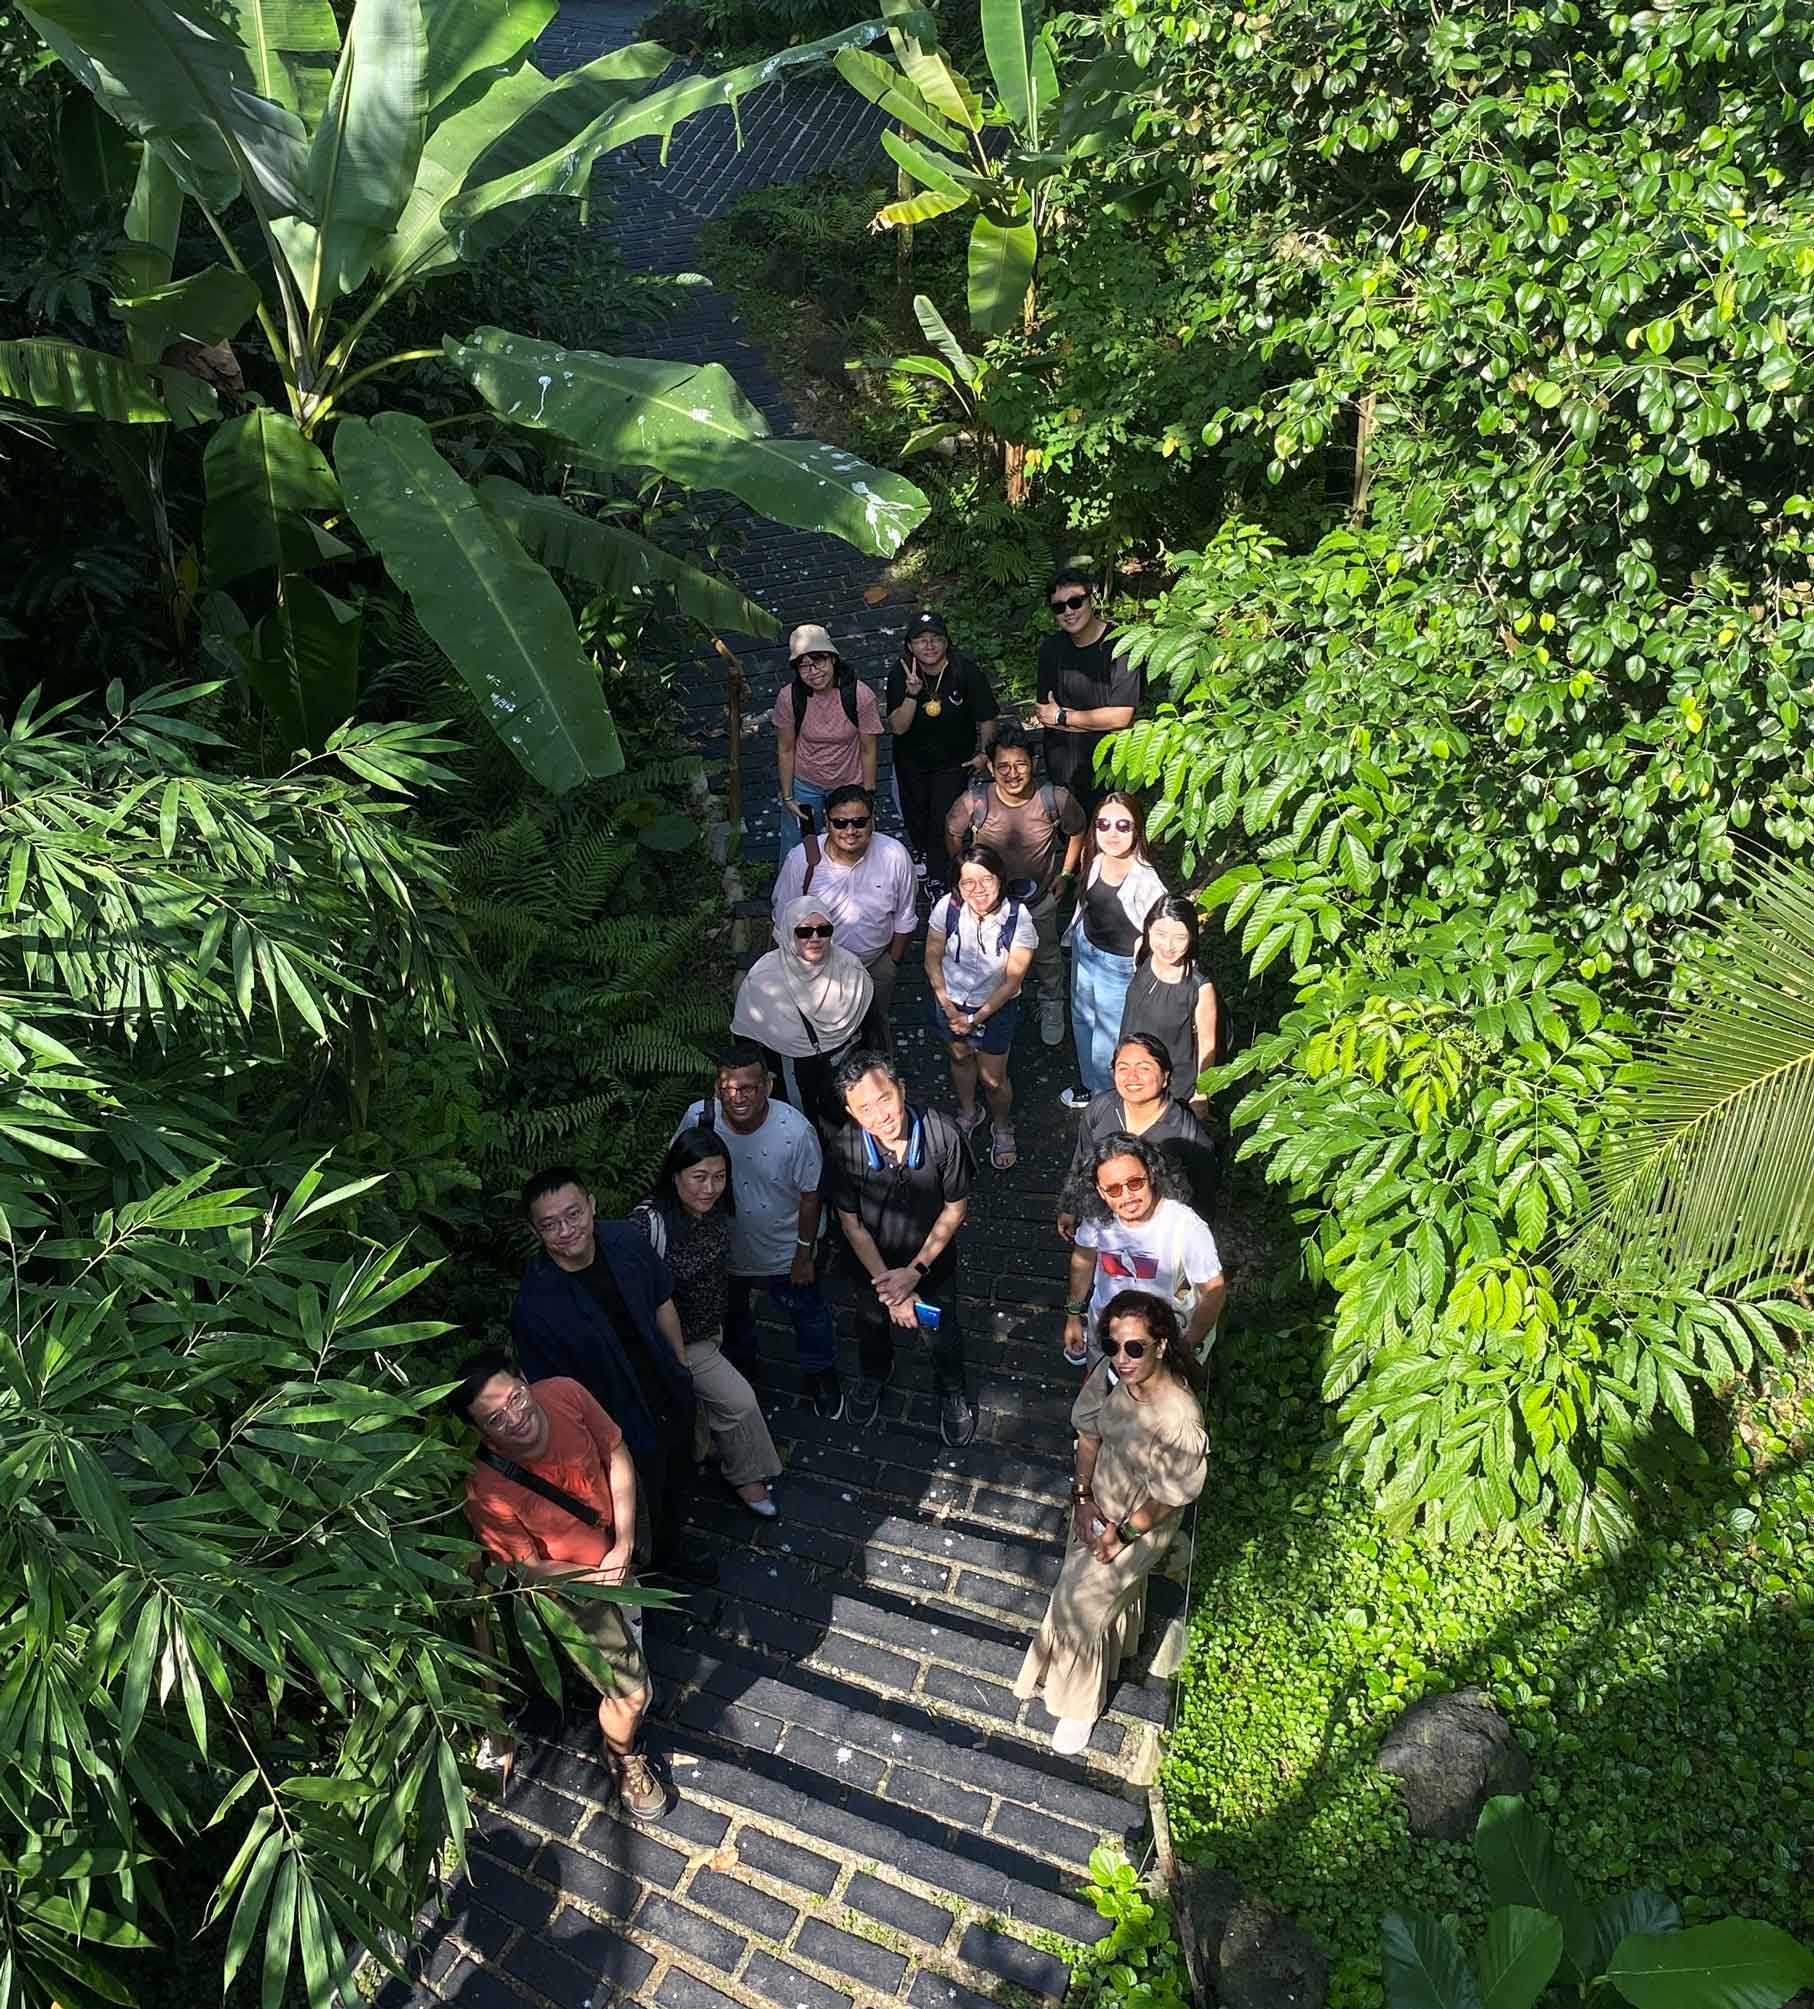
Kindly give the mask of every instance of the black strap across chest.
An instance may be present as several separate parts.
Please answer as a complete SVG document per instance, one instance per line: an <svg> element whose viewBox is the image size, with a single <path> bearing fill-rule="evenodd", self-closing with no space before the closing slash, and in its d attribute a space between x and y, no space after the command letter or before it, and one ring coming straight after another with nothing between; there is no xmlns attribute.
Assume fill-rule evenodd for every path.
<svg viewBox="0 0 1814 2009"><path fill-rule="evenodd" d="M604 1525L604 1518L586 1502L487 1446L479 1452L480 1461L510 1480L565 1511L588 1527L596 1530Z"/></svg>

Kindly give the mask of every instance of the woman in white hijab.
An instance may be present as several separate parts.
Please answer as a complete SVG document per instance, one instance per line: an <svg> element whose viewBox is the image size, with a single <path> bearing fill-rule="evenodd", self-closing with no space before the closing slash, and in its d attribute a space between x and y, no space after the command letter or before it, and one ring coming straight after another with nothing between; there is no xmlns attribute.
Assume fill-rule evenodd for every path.
<svg viewBox="0 0 1814 2009"><path fill-rule="evenodd" d="M870 975L857 957L833 943L833 923L823 903L807 895L787 903L778 919L778 946L760 958L746 974L739 989L732 1021L733 1031L762 1045L792 1104L825 1129L840 1126L845 1115L831 1089L831 1076L839 1060L856 1045L874 992Z"/></svg>

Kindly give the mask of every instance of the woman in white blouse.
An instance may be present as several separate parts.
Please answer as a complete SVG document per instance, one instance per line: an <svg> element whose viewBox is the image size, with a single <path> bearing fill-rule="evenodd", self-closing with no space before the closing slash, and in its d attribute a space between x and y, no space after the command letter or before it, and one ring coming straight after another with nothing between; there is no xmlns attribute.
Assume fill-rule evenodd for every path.
<svg viewBox="0 0 1814 2009"><path fill-rule="evenodd" d="M935 903L929 921L924 967L933 992L932 1025L946 1045L959 1106L957 1125L968 1136L983 1120L984 1110L977 1100L979 1077L993 1122L991 1163L1004 1171L1017 1161L1011 1120L1012 1092L1006 1075L1022 984L1037 942L1037 931L1023 903L1007 897L1006 863L994 848L978 844L965 856L958 871L956 892Z"/></svg>
<svg viewBox="0 0 1814 2009"><path fill-rule="evenodd" d="M1151 862L1145 842L1143 813L1133 796L1118 790L1102 798L1086 836L1081 866L1081 891L1066 940L1072 951L1071 989L1072 1027L1084 1087L1065 1089L1061 1098L1067 1107L1078 1109L1112 1085L1113 1062L1127 991L1136 969L1136 954L1148 914L1167 891Z"/></svg>

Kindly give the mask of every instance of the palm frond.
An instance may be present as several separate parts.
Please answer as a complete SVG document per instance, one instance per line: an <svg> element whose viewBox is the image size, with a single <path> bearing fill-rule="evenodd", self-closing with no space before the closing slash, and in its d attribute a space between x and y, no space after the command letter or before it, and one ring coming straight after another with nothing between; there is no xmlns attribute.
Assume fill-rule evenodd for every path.
<svg viewBox="0 0 1814 2009"><path fill-rule="evenodd" d="M1804 864L1773 861L1746 869L1747 903L1716 929L1694 974L1699 993L1686 1010L1638 1047L1639 1059L1626 1077L1628 1110L1611 1121L1590 1181L1591 1212L1562 1257L1565 1269L1604 1288L1637 1290L1771 1270L1797 1271L1814 1252L1814 870Z"/></svg>

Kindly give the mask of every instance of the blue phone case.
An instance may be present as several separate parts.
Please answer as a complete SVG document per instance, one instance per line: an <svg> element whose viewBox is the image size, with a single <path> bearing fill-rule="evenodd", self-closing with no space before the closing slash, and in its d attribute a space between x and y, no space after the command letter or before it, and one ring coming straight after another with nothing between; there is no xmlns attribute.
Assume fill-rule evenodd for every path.
<svg viewBox="0 0 1814 2009"><path fill-rule="evenodd" d="M914 1309L916 1322L923 1327L936 1328L942 1323L941 1307L921 1301L916 1301Z"/></svg>

